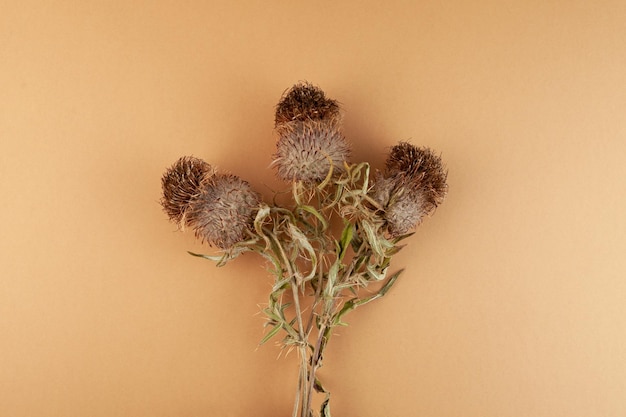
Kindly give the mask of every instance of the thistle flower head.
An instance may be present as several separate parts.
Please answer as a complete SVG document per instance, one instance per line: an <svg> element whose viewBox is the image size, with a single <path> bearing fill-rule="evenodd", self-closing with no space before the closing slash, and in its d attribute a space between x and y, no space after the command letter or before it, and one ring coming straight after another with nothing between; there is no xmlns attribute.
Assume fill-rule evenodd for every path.
<svg viewBox="0 0 626 417"><path fill-rule="evenodd" d="M164 210L172 222L176 223L180 228L187 223L186 215L192 201L197 197L200 192L201 184L203 183L214 174L213 168L207 163L201 159L189 156L185 156L176 161L171 167L167 169L161 179L163 196L160 202Z"/></svg>
<svg viewBox="0 0 626 417"><path fill-rule="evenodd" d="M340 118L340 108L337 102L326 97L324 92L318 87L306 82L302 82L295 85L284 93L279 102L276 108L275 117L275 126L295 121L320 120L335 120Z"/></svg>
<svg viewBox="0 0 626 417"><path fill-rule="evenodd" d="M202 184L201 192L192 202L187 216L189 224L193 227L196 237L201 240L222 249L227 249L239 242L245 240L254 220L255 213L260 204L260 197L247 182L234 175L226 174L215 174Z"/></svg>
<svg viewBox="0 0 626 417"><path fill-rule="evenodd" d="M438 205L442 203L447 193L447 172L439 156L435 155L429 148L418 148L406 142L402 142L392 148L386 162L386 170L384 175L378 175L372 194L373 198L386 210L384 215L390 234L394 236L406 234L426 217L432 214Z"/></svg>
<svg viewBox="0 0 626 417"><path fill-rule="evenodd" d="M329 99L321 89L309 83L303 82L295 85L283 95L276 108L275 125L279 138L277 142L277 150L273 164L277 166L279 178L289 181L319 182L326 178L331 169L335 172L340 172L350 153L349 147L340 130L341 121L340 108L336 101Z"/></svg>
<svg viewBox="0 0 626 417"><path fill-rule="evenodd" d="M335 172L342 172L344 163L349 158L350 148L340 130L337 122L318 120L310 120L303 122L297 121L284 124L277 128L279 136L277 143L277 150L273 164L277 166L277 173L280 178L287 181L299 181L312 182L321 181L326 178L331 169Z"/></svg>

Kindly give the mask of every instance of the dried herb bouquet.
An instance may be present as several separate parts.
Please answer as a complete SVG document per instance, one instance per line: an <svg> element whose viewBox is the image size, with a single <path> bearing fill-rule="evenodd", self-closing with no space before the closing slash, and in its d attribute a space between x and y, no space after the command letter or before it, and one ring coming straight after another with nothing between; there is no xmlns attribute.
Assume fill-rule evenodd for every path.
<svg viewBox="0 0 626 417"><path fill-rule="evenodd" d="M384 296L396 281L402 271L388 273L392 257L401 249L400 242L412 234L412 230L442 202L447 192L447 172L440 158L429 149L402 142L392 147L388 155L384 172L371 173L368 162L349 163L350 148L342 133L342 116L340 106L320 89L308 83L299 83L284 93L276 108L275 127L278 138L273 164L280 179L290 184L287 201L280 204L281 194L273 196L272 202L265 202L249 183L234 175L220 172L203 160L190 156L182 157L167 170L162 178L162 205L169 218L181 228L192 228L197 238L221 250L217 255L190 254L214 261L221 266L246 252L254 252L263 257L274 280L265 313L267 330L261 345L281 333L280 343L285 350L297 349L299 360L299 375L292 417L312 417L317 416L330 417L329 394L317 375L328 343L336 327L345 325L344 316L358 307ZM321 397L314 406L314 393L319 393Z"/></svg>

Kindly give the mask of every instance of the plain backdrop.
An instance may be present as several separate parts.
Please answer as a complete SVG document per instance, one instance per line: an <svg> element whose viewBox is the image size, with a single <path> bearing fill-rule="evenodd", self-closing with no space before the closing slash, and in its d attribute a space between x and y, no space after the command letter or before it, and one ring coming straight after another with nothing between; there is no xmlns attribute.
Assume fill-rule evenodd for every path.
<svg viewBox="0 0 626 417"><path fill-rule="evenodd" d="M159 205L161 175L179 156L194 155L246 179L268 199L281 186L269 165L275 148L273 109L284 90L300 80L312 81L341 103L346 113L344 131L354 150L353 159L381 168L389 147L401 140L435 149L448 165L450 190L447 201L418 230L392 264L408 271L386 297L353 313L332 340L320 375L332 393L332 414L338 417L558 417L616 417L626 415L626 79L626 2L565 0L411 1L3 1L0 22L0 417L290 416L297 375L295 354L279 358L280 350L272 344L257 347L263 333L261 309L272 283L260 259L248 255L220 270L186 251L212 252L168 222Z"/></svg>

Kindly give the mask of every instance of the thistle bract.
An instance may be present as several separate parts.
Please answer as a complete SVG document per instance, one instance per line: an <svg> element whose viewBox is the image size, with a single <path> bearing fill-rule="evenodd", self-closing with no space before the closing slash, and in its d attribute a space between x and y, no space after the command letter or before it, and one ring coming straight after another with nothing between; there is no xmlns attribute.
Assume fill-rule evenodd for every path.
<svg viewBox="0 0 626 417"><path fill-rule="evenodd" d="M277 128L279 136L274 164L277 168L279 178L288 181L302 181L309 182L320 181L326 178L332 168L337 173L342 171L344 163L349 157L350 149L336 122L319 120L310 120L305 122L294 122L286 123Z"/></svg>
<svg viewBox="0 0 626 417"><path fill-rule="evenodd" d="M227 249L239 242L245 240L253 222L255 213L260 203L260 197L247 182L234 175L226 174L216 174L203 183L199 195L192 201L187 218L189 225L194 229L196 237L201 240L222 249Z"/></svg>

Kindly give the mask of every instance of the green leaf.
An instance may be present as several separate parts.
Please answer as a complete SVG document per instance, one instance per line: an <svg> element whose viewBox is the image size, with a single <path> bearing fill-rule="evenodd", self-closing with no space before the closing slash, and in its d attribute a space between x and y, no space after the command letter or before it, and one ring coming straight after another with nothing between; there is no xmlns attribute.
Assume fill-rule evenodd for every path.
<svg viewBox="0 0 626 417"><path fill-rule="evenodd" d="M299 205L301 204L300 197L300 196L302 192L302 182L300 181L294 181L292 184L292 195L295 202Z"/></svg>
<svg viewBox="0 0 626 417"><path fill-rule="evenodd" d="M377 295L380 297L384 296L391 288L399 277L404 271L404 269L402 269L392 274L394 275L390 276L387 282L378 292Z"/></svg>
<svg viewBox="0 0 626 417"><path fill-rule="evenodd" d="M189 254L195 257L198 257L216 262L216 266L219 267L223 266L230 260L239 255L239 253L235 254L237 255L232 256L228 253L225 253L221 255L209 255L196 253L189 251L187 251Z"/></svg>
<svg viewBox="0 0 626 417"><path fill-rule="evenodd" d="M272 289L272 291L276 291L283 290L288 287L289 282L291 281L291 277L286 277L277 281L274 285Z"/></svg>
<svg viewBox="0 0 626 417"><path fill-rule="evenodd" d="M274 269L273 273L277 276L282 276L283 269L278 259L269 252L263 251L257 251L259 254L271 262L274 268Z"/></svg>
<svg viewBox="0 0 626 417"><path fill-rule="evenodd" d="M344 189L344 185L337 183L336 186L336 190L333 199L327 205L325 208L328 209L334 206L341 200L343 193Z"/></svg>
<svg viewBox="0 0 626 417"><path fill-rule="evenodd" d="M311 279L315 276L317 268L317 255L315 250L311 244L308 239L300 229L296 226L290 223L288 226L290 235L299 248L303 248L308 254L310 258L311 265L311 271L308 276L304 277L304 280L307 281Z"/></svg>
<svg viewBox="0 0 626 417"><path fill-rule="evenodd" d="M340 264L338 260L333 263L329 269L328 274L328 279L326 285L324 286L325 296L328 298L334 298L335 286L339 270Z"/></svg>
<svg viewBox="0 0 626 417"><path fill-rule="evenodd" d="M326 397L321 405L320 414L321 417L331 417L329 402L330 400L330 393L327 393Z"/></svg>
<svg viewBox="0 0 626 417"><path fill-rule="evenodd" d="M333 318L333 324L338 325L346 325L340 319L347 313L355 309L376 299L383 297L390 289L404 270L400 270L389 277L387 281L381 288L378 292L368 297L363 299L353 298L345 302L343 306L339 312L337 312Z"/></svg>
<svg viewBox="0 0 626 417"><path fill-rule="evenodd" d="M333 173L334 169L334 165L332 159L327 154L326 158L329 162L330 167L327 175L325 179L318 186L318 190L322 190L330 183Z"/></svg>
<svg viewBox="0 0 626 417"><path fill-rule="evenodd" d="M339 325L343 326L347 325L347 324L341 321L342 317L348 312L356 308L355 300L357 300L357 298L353 298L353 299L346 301L343 305L341 309L338 313L336 313L333 319L333 324L335 325Z"/></svg>
<svg viewBox="0 0 626 417"><path fill-rule="evenodd" d="M322 226L322 231L326 230L328 227L328 223L327 221L321 213L312 206L308 205L303 205L298 207L298 208L311 214L316 217L321 224Z"/></svg>
<svg viewBox="0 0 626 417"><path fill-rule="evenodd" d="M265 219L270 215L270 207L266 205L262 205L264 206L261 206L257 213L255 217L254 223L254 227L259 236L264 236L264 234L262 228L262 224Z"/></svg>
<svg viewBox="0 0 626 417"><path fill-rule="evenodd" d="M223 254L218 256L209 255L191 252L192 251L187 251L189 254L195 257L198 257L206 259L213 261L220 261L224 256Z"/></svg>
<svg viewBox="0 0 626 417"><path fill-rule="evenodd" d="M330 417L330 408L329 404L330 398L330 392L325 389L318 378L315 378L314 383L314 388L317 393L321 393L326 394L323 403L321 404L320 415L322 417Z"/></svg>
<svg viewBox="0 0 626 417"><path fill-rule="evenodd" d="M316 377L314 381L314 388L316 392L321 393L327 393L326 389L322 386L321 381Z"/></svg>
<svg viewBox="0 0 626 417"><path fill-rule="evenodd" d="M363 243L363 239L361 237L359 233L355 233L357 234L354 234L351 243L352 248L356 254L357 253L358 253Z"/></svg>
<svg viewBox="0 0 626 417"><path fill-rule="evenodd" d="M367 194L369 185L369 179L370 167L368 163L364 164L365 171L362 188L362 192L365 196Z"/></svg>
<svg viewBox="0 0 626 417"><path fill-rule="evenodd" d="M347 222L342 233L341 239L339 245L339 251L338 255L339 261L342 261L346 253L347 249L351 243L353 237L354 231L354 226L351 222Z"/></svg>
<svg viewBox="0 0 626 417"><path fill-rule="evenodd" d="M361 171L367 163L363 162L353 167L353 168L350 173L352 184L356 183L360 180L361 176Z"/></svg>
<svg viewBox="0 0 626 417"><path fill-rule="evenodd" d="M386 276L387 268L379 268L373 265L367 265L366 269L368 273L374 280L379 281L383 280Z"/></svg>
<svg viewBox="0 0 626 417"><path fill-rule="evenodd" d="M262 310L265 315L272 320L277 323L283 321L282 318L277 315L269 308L266 308Z"/></svg>
<svg viewBox="0 0 626 417"><path fill-rule="evenodd" d="M383 248L380 240L376 233L373 225L369 221L363 220L360 224L366 235L367 240L370 246L374 252L378 257L383 258L384 254Z"/></svg>
<svg viewBox="0 0 626 417"><path fill-rule="evenodd" d="M409 233L395 237L392 241L393 244L396 244L401 241L415 234L415 232L411 232Z"/></svg>
<svg viewBox="0 0 626 417"><path fill-rule="evenodd" d="M282 326L281 324L277 324L273 329L266 334L260 342L260 345L262 345L266 343L268 341L274 336L281 330Z"/></svg>
<svg viewBox="0 0 626 417"><path fill-rule="evenodd" d="M266 218L270 216L270 207L264 204L259 210L256 215L254 222L254 228L258 236L259 236L265 240L267 250L270 246L270 241L263 228L263 224Z"/></svg>

